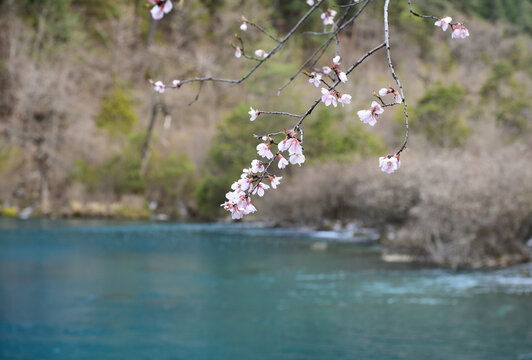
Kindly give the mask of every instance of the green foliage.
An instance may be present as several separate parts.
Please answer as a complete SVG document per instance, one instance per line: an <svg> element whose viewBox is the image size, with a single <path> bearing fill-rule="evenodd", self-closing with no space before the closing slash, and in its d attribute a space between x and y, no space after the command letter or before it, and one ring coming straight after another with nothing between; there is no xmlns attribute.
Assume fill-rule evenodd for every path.
<svg viewBox="0 0 532 360"><path fill-rule="evenodd" d="M78 14L71 8L72 0L23 0L15 2L16 9L24 17L26 21L42 34L43 38L47 38L52 39L57 42L64 42L70 39L76 28L79 24L80 18Z"/></svg>
<svg viewBox="0 0 532 360"><path fill-rule="evenodd" d="M152 151L147 168L145 179L147 190L151 195L150 199L157 198L160 203L173 204L177 198L188 200L192 198L194 194L196 181L194 171L194 167L187 155L179 153L172 153L164 157L156 151Z"/></svg>
<svg viewBox="0 0 532 360"><path fill-rule="evenodd" d="M515 72L514 67L510 63L503 61L496 63L492 69L491 74L487 81L483 85L480 91L481 96L485 97L489 96L493 96L497 97L499 94L500 88L503 83L507 83L512 82L512 77ZM512 85L516 86L515 80Z"/></svg>
<svg viewBox="0 0 532 360"><path fill-rule="evenodd" d="M429 88L419 101L415 110L411 116L410 126L412 131L423 133L429 141L437 145L454 147L463 145L469 136L471 129L461 117L462 110L464 103L464 97L467 93L466 89L458 84L453 84L448 86L438 83Z"/></svg>
<svg viewBox="0 0 532 360"><path fill-rule="evenodd" d="M530 112L531 108L528 98L524 98L515 96L517 97L503 98L498 102L496 112L496 119L499 124L507 129L512 135L517 136L529 132L531 127L530 120L527 116Z"/></svg>
<svg viewBox="0 0 532 360"><path fill-rule="evenodd" d="M187 155L178 153L173 153L163 156L153 149L148 162L145 176L141 177L141 161L140 154L145 138L145 133L137 133L130 136L128 144L120 153L109 158L100 165L90 165L80 158L74 162L74 169L71 175L71 180L77 180L87 185L90 191L106 189L111 189L119 196L125 194L149 194L151 199L156 199L162 204L173 205L178 198L187 201L194 197L196 180L195 178L194 167Z"/></svg>
<svg viewBox="0 0 532 360"><path fill-rule="evenodd" d="M419 55L421 59L427 60L429 55L434 47L434 43L431 39L433 35L433 24L429 21L424 21L423 19L413 18L409 11L408 5L406 1L402 2L396 2L390 10L390 12L397 15L399 29L402 33L407 34L410 39L418 46L420 50ZM415 6L412 8L417 12L422 12ZM412 24L414 20L416 24Z"/></svg>
<svg viewBox="0 0 532 360"><path fill-rule="evenodd" d="M0 174L8 174L16 167L19 162L21 157L21 153L17 148L13 147L5 147L0 145Z"/></svg>
<svg viewBox="0 0 532 360"><path fill-rule="evenodd" d="M311 160L342 160L347 156L352 157L353 154L368 155L380 154L386 150L380 137L369 133L357 122L351 125L342 124L334 113L328 109L322 109L307 120L305 124L305 154Z"/></svg>
<svg viewBox="0 0 532 360"><path fill-rule="evenodd" d="M530 129L530 121L529 114L531 110L531 106L527 96L522 95L528 91L528 86L524 83L519 82L515 77L516 72L516 68L514 64L506 61L501 61L494 65L489 77L480 89L481 101L486 101L487 98L492 99L495 106L496 119L499 125L508 131L511 136L518 136L527 133Z"/></svg>
<svg viewBox="0 0 532 360"><path fill-rule="evenodd" d="M126 87L115 80L113 84L113 90L103 98L99 113L96 117L96 125L100 128L105 129L110 135L129 134L133 126L137 123L138 119L134 107L134 103Z"/></svg>

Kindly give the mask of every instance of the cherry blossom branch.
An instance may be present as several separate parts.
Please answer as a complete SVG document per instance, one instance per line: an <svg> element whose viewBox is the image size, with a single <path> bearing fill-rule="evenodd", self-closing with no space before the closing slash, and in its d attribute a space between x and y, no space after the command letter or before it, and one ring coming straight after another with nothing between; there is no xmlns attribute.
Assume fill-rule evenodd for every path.
<svg viewBox="0 0 532 360"><path fill-rule="evenodd" d="M389 34L388 9L389 4L390 0L386 0L384 7L384 24L385 36L386 52L388 64L392 75L399 89L399 92L402 99L404 112L405 122L405 133L404 140L401 146L397 152L396 151L396 156L399 156L406 147L408 142L409 134L409 124L406 99L404 95L403 88L400 81L395 72L391 57L390 45Z"/></svg>
<svg viewBox="0 0 532 360"><path fill-rule="evenodd" d="M262 181L267 175L267 171L278 157L280 153L278 150L268 162L265 167L261 175L253 179L253 184L248 194L252 194L257 188ZM301 138L300 143L303 139L303 132L301 126L304 121L313 111L320 102L321 102L322 98L321 97L316 99L303 115L301 115L298 121L292 128L293 131L297 130L301 133ZM346 74L350 73L366 59L377 51L385 47L386 43L381 43L381 44L372 49L365 54L360 58L346 70ZM273 133L260 137L261 138L266 138L267 139L272 136L284 134L290 134L290 131L285 131L281 132ZM327 89L330 91L334 90L342 81L338 79ZM258 138L260 136L255 136ZM272 142L274 141L268 140Z"/></svg>
<svg viewBox="0 0 532 360"><path fill-rule="evenodd" d="M425 18L437 20L439 20L441 19L437 17L432 15L423 15L415 12L412 7L411 0L408 0L409 10L409 12L413 15L421 18Z"/></svg>
<svg viewBox="0 0 532 360"><path fill-rule="evenodd" d="M308 82L318 88L323 84L321 88L321 96L311 103L307 110L301 115L283 111L262 111L251 108L249 112L251 122L261 115L276 115L297 118L296 123L288 130L274 132L264 135L252 135L263 141L256 146L258 155L269 161L253 160L250 168L245 168L239 179L230 186L233 191L226 193L227 201L221 205L232 213L233 219L240 219L244 215L255 212L256 208L251 203L251 196L257 194L261 197L270 186L275 189L282 178L274 175L269 171L278 158L277 166L282 170L288 165L301 164L305 162L303 143L304 136L303 123L321 102L327 107L331 105L336 108L339 103L343 106L351 103L352 96L336 90L337 85L348 81L348 75L366 59L379 50L385 47L387 63L397 88L382 88L374 95L378 101L371 102L371 108L358 111L357 115L363 123L374 126L385 108L403 104L405 131L404 141L395 155L388 155L379 158L379 166L383 172L391 174L400 168L399 156L406 148L409 138L409 118L406 99L402 85L395 71L391 53L389 21L389 8L390 0L384 0L384 42L367 52L344 72L340 67L341 61L339 54L340 39L339 34L356 20L371 0L366 0L351 17L353 7L359 4L360 0L352 0L348 5L339 6L345 10L338 20L333 21L337 14L336 10L328 9L320 14L324 27L324 32L306 32L302 34L329 35L326 39L303 63L287 82L278 89L278 94L298 76L302 73L309 77ZM198 77L172 82L174 88L178 88L187 83L200 82L197 93L190 105L198 99L204 82L208 81L238 84L249 78L259 67L283 47L286 42L294 35L301 25L325 0L306 0L311 7L282 39L278 39L261 26L242 17L240 29L245 31L250 24L278 44L268 53L261 49L255 51L256 57L246 54L243 38L236 34L239 46L232 44L237 58L243 57L258 62L239 79L231 79L212 77ZM460 23L452 23L450 17L439 18L432 16L418 14L413 10L411 0L408 0L410 14L420 17L437 20L434 25L441 27L444 32L450 26L452 30L452 38L464 39L469 36L468 30ZM171 10L171 0L148 0L155 5L151 12L154 19ZM315 67L327 51L333 40L335 44L335 56L332 60L332 64L316 71ZM150 80L155 90L161 93L165 91L165 85L160 81L154 83ZM383 96L394 95L394 102L386 103ZM271 186L262 182L268 176ZM289 161L281 154L288 151ZM314 69L311 74L303 69ZM277 151L272 151L273 145L277 146ZM277 136L284 136L281 140ZM326 30L331 25L330 31Z"/></svg>
<svg viewBox="0 0 532 360"><path fill-rule="evenodd" d="M300 115L286 112L276 111L269 111L257 110L257 113L260 114L278 115L282 115L292 117L300 118L302 116Z"/></svg>
<svg viewBox="0 0 532 360"><path fill-rule="evenodd" d="M256 28L257 29L268 37L278 43L281 41L272 35L265 29L261 26L257 24L253 21L250 21L245 18L242 18L242 22Z"/></svg>
<svg viewBox="0 0 532 360"><path fill-rule="evenodd" d="M354 22L357 17L359 16L369 3L372 0L366 0L365 2L353 17L348 20L331 33L332 35L317 49L311 55L289 79L286 83L281 86L277 91L277 95L280 95L281 91L293 82L297 76L301 73L314 58L314 63L309 67L313 68L323 55L332 41L337 37L338 33ZM348 11L346 11L343 17L339 19L339 23L344 20L346 15L347 17ZM319 53L321 54L315 58L315 56Z"/></svg>
<svg viewBox="0 0 532 360"><path fill-rule="evenodd" d="M286 42L290 39L301 25L321 4L325 0L318 0L315 5L312 6L299 20L294 26L282 39L277 41L278 43L271 51L245 74L245 75L238 79L230 79L214 77L196 77L188 79L180 80L181 84L184 84L194 82L208 81L211 82L219 82L235 84L239 84L247 79L265 62L283 47Z"/></svg>
<svg viewBox="0 0 532 360"><path fill-rule="evenodd" d="M463 24L459 22L452 22L452 17L447 17L439 18L435 16L431 15L426 15L420 14L414 11L412 5L411 0L408 0L409 8L409 12L413 15L421 18L437 20L433 25L441 27L443 31L446 31L449 26L451 27L452 39L464 39L469 36L469 32L467 28Z"/></svg>

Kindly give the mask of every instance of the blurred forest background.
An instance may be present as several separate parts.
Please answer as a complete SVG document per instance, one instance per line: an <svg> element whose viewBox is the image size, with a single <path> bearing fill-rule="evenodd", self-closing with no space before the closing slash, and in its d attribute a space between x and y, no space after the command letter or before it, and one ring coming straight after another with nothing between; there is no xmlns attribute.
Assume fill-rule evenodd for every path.
<svg viewBox="0 0 532 360"><path fill-rule="evenodd" d="M145 0L3 0L0 5L0 212L5 216L15 216L23 211L58 216L101 216L145 218L155 215L186 220L227 219L219 206L231 184L256 155L253 134L291 126L288 119L262 116L253 123L249 121L249 107L302 113L321 94L301 76L277 97L277 90L321 42L319 37L301 33L248 80L239 86L205 83L198 101L189 106L198 91L197 84L160 94L155 93L147 79L166 81L208 75L239 78L253 63L235 57L229 43L238 31L251 51L260 48L269 51L275 43L253 29L241 33L239 19L243 15L281 36L309 9L305 1L186 0L161 21L153 22ZM354 97L351 105L343 109L319 107L305 123L306 164L285 170L280 188L255 202L259 212L248 219L280 225L338 228L355 221L381 229L383 242L391 251L406 253L415 258L455 266L501 266L529 259L526 243L532 234L532 0L438 0L414 2L420 12L466 20L471 36L468 40L453 40L430 22L409 15L407 1L395 0L391 10L393 59L405 88L411 114L412 140L403 155L401 171L391 176L379 172L377 157L395 150L403 138L402 109L387 110L375 128L363 127L355 112L368 106L376 89L393 85L383 52L377 53L352 74L342 90ZM382 0L374 0L339 40L343 63L351 63L383 40ZM318 12L304 24L302 31L323 29ZM335 54L332 46L319 65L326 65ZM331 9L347 1L329 1Z"/></svg>

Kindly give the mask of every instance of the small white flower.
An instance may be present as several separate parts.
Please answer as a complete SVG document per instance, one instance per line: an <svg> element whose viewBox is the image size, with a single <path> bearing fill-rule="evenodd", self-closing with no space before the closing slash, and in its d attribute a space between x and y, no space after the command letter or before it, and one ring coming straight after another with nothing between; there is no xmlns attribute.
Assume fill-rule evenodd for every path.
<svg viewBox="0 0 532 360"><path fill-rule="evenodd" d="M464 39L469 36L469 32L467 28L461 24L459 22L457 25L453 27L452 32L452 38L455 39Z"/></svg>
<svg viewBox="0 0 532 360"><path fill-rule="evenodd" d="M291 164L297 164L301 166L301 164L305 162L305 156L301 153L295 153L291 155L289 160Z"/></svg>
<svg viewBox="0 0 532 360"><path fill-rule="evenodd" d="M334 10L333 10L330 9L325 12L321 14L321 18L323 21L324 25L330 25L334 24L334 17L336 16L337 12Z"/></svg>
<svg viewBox="0 0 532 360"><path fill-rule="evenodd" d="M271 187L275 190L280 183L280 181L282 178L283 177L271 176L269 178L271 182Z"/></svg>
<svg viewBox="0 0 532 360"><path fill-rule="evenodd" d="M314 0L307 0L306 2L309 6L313 6L314 4Z"/></svg>
<svg viewBox="0 0 532 360"><path fill-rule="evenodd" d="M262 143L260 144L258 144L256 148L259 155L259 156L264 157L265 157L268 159L273 159L274 156L270 149L270 144Z"/></svg>
<svg viewBox="0 0 532 360"><path fill-rule="evenodd" d="M436 21L434 25L442 28L443 31L446 31L448 27L452 20L452 18L450 17L446 17L441 19L437 21Z"/></svg>
<svg viewBox="0 0 532 360"><path fill-rule="evenodd" d="M400 165L400 161L398 155L393 155L395 156L390 156L380 157L379 160L379 166L383 172L390 174L394 172L399 169Z"/></svg>
<svg viewBox="0 0 532 360"><path fill-rule="evenodd" d="M278 167L279 169L283 169L290 163L280 154L278 154L279 161L278 163Z"/></svg>
<svg viewBox="0 0 532 360"><path fill-rule="evenodd" d="M264 58L268 55L264 50L260 49L259 49L255 51L255 55L260 58Z"/></svg>
<svg viewBox="0 0 532 360"><path fill-rule="evenodd" d="M338 67L340 65L341 57L339 56L337 56L333 58L333 65L334 67Z"/></svg>
<svg viewBox="0 0 532 360"><path fill-rule="evenodd" d="M378 92L379 95L381 96L385 96L392 91L391 90L390 88L381 88Z"/></svg>
<svg viewBox="0 0 532 360"><path fill-rule="evenodd" d="M163 82L162 81L158 81L153 84L153 86L155 91L162 94L163 93L165 92L165 86Z"/></svg>
<svg viewBox="0 0 532 360"><path fill-rule="evenodd" d="M326 66L325 65L322 69L322 72L326 75L327 75L333 70L330 67Z"/></svg>
<svg viewBox="0 0 532 360"><path fill-rule="evenodd" d="M402 102L402 98L398 91L395 91L394 94L394 99L396 104L401 104Z"/></svg>
<svg viewBox="0 0 532 360"><path fill-rule="evenodd" d="M368 124L373 127L376 123L378 118L384 111L383 109L377 102L373 101L371 105L371 109L367 110L361 110L357 112L357 114L362 122Z"/></svg>
<svg viewBox="0 0 532 360"><path fill-rule="evenodd" d="M242 22L241 26L240 24L240 28L242 31L246 31L247 29L247 24L246 22Z"/></svg>
<svg viewBox="0 0 532 360"><path fill-rule="evenodd" d="M312 71L311 76L308 81L316 87L318 87L320 86L321 78L321 74L313 72Z"/></svg>
<svg viewBox="0 0 532 360"><path fill-rule="evenodd" d="M348 94L341 94L341 95L338 99L338 101L342 104L342 108L343 106L344 108L345 104L350 104L351 102L352 96Z"/></svg>
<svg viewBox="0 0 532 360"><path fill-rule="evenodd" d="M242 52L240 48L238 47L236 47L235 50L235 56L236 58L240 58L242 56Z"/></svg>
<svg viewBox="0 0 532 360"><path fill-rule="evenodd" d="M270 186L266 184L262 183L258 183L254 189L252 193L253 195L256 194L261 197L264 196L264 191L270 188Z"/></svg>
<svg viewBox="0 0 532 360"><path fill-rule="evenodd" d="M179 80L174 80L172 81L173 87L175 87L176 88L180 86L181 85L181 81Z"/></svg>
<svg viewBox="0 0 532 360"><path fill-rule="evenodd" d="M254 121L259 115L259 111L254 109L251 107L250 106L250 111L248 113L250 116L250 121Z"/></svg>
<svg viewBox="0 0 532 360"><path fill-rule="evenodd" d="M321 89L322 95L321 99L323 103L324 101L325 106L328 106L332 104L335 107L337 107L337 102L336 95L332 92L324 88Z"/></svg>
<svg viewBox="0 0 532 360"><path fill-rule="evenodd" d="M343 83L347 82L347 77L346 73L342 71L338 71L337 73L339 78Z"/></svg>
<svg viewBox="0 0 532 360"><path fill-rule="evenodd" d="M163 18L163 16L171 11L173 7L171 0L149 0L149 2L155 5L150 11L151 15L154 20L159 20Z"/></svg>
<svg viewBox="0 0 532 360"><path fill-rule="evenodd" d="M264 166L262 162L258 160L254 159L251 163L251 170L253 173L257 173L265 171L264 170Z"/></svg>

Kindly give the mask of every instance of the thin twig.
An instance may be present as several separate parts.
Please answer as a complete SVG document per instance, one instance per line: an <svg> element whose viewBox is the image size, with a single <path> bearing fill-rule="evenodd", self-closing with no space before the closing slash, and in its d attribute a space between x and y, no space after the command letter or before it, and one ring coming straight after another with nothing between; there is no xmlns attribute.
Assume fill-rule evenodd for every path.
<svg viewBox="0 0 532 360"><path fill-rule="evenodd" d="M394 68L391 57L390 47L389 32L388 12L388 8L390 0L386 0L384 7L384 22L385 38L386 52L388 64L392 75L399 89L400 95L401 95L404 109L405 125L405 137L402 145L398 151L397 151L396 155L400 155L403 150L405 149L408 142L409 132L409 124L406 99L404 95L403 89L401 83L396 74Z"/></svg>

